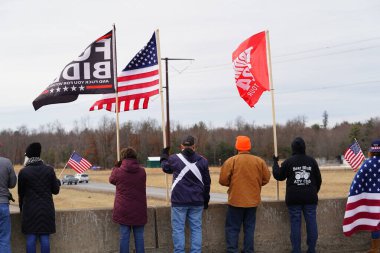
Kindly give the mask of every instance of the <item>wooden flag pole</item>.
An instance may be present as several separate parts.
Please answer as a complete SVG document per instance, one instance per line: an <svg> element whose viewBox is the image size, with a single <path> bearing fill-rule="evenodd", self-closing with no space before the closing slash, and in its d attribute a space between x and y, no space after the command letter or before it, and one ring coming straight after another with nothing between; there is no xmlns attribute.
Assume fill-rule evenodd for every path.
<svg viewBox="0 0 380 253"><path fill-rule="evenodd" d="M164 102L163 93L162 80L161 61L160 41L159 36L159 31L157 28L156 33L156 40L158 57L159 71L159 76L160 90L161 104L162 124L163 140L163 144L164 148L167 147L168 144L166 143L167 137L166 139L165 121ZM166 202L168 205L169 201L169 183L168 176L165 172L166 193Z"/></svg>
<svg viewBox="0 0 380 253"><path fill-rule="evenodd" d="M114 76L115 92L115 101L116 121L116 131L117 157L117 161L120 161L120 143L119 124L119 109L118 90L117 71L117 64L116 45L116 28L114 23L113 25L113 35L112 44L113 64L113 72Z"/></svg>
<svg viewBox="0 0 380 253"><path fill-rule="evenodd" d="M59 178L60 178L64 170L66 169L68 163L67 161L64 167L58 177ZM75 151L75 149L70 156L70 158L68 159L70 159Z"/></svg>
<svg viewBox="0 0 380 253"><path fill-rule="evenodd" d="M60 178L63 172L66 168L67 166L67 162L64 167L58 177L59 178Z"/></svg>
<svg viewBox="0 0 380 253"><path fill-rule="evenodd" d="M269 32L270 31L266 30L266 40L267 58L268 70L271 95L272 109L273 130L274 146L274 154L276 157L278 156L277 143L276 124L275 115L274 90L272 76L271 54L270 47ZM276 184L277 195L277 200L279 200L279 181L277 181Z"/></svg>

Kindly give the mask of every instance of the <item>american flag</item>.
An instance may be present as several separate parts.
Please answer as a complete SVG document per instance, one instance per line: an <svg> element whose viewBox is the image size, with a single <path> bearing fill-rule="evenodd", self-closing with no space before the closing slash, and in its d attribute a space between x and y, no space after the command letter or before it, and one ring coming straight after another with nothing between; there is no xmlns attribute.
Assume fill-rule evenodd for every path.
<svg viewBox="0 0 380 253"><path fill-rule="evenodd" d="M69 157L68 165L70 165L72 169L79 173L82 173L91 167L92 165L90 162L80 156L78 153L74 152L73 152L70 158Z"/></svg>
<svg viewBox="0 0 380 253"><path fill-rule="evenodd" d="M355 140L356 141L352 144L351 144L349 148L345 151L344 156L345 159L354 170L355 171L359 168L362 162L365 158L365 157L357 141Z"/></svg>
<svg viewBox="0 0 380 253"><path fill-rule="evenodd" d="M380 230L380 157L371 157L365 161L355 176L352 182L347 202L343 225L343 229L344 235L349 236L356 232L361 230L370 231Z"/></svg>
<svg viewBox="0 0 380 253"><path fill-rule="evenodd" d="M119 111L125 111L143 109L147 109L150 98L155 95L159 94L159 86L160 74L157 49L156 34L154 33L150 40L144 48L140 50L124 69L118 77L118 95ZM91 106L90 111L104 109L109 111L116 112L116 94L105 94L102 99L97 101Z"/></svg>

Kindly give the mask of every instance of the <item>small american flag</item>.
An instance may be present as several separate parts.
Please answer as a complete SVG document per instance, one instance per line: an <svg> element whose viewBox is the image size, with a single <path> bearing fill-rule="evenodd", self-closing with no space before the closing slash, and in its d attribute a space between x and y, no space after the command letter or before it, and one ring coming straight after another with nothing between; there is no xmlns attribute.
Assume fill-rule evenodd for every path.
<svg viewBox="0 0 380 253"><path fill-rule="evenodd" d="M365 160L365 157L357 141L355 140L356 141L352 144L351 144L349 148L345 151L344 156L345 159L354 170L355 171L359 168L363 160Z"/></svg>
<svg viewBox="0 0 380 253"><path fill-rule="evenodd" d="M156 34L154 33L147 45L137 53L133 59L129 63L118 77L118 95L119 111L125 111L143 109L147 109L150 98L155 95L159 94L159 86L160 74L157 49ZM109 111L116 112L116 94L105 94L102 99L97 101L91 106L90 111L104 109Z"/></svg>
<svg viewBox="0 0 380 253"><path fill-rule="evenodd" d="M357 231L371 231L380 230L380 158L375 156L370 158L365 161L353 179L350 190L343 222L343 231L345 236L350 236Z"/></svg>
<svg viewBox="0 0 380 253"><path fill-rule="evenodd" d="M73 153L69 159L68 164L69 165L77 172L80 173L82 173L91 167L92 165L90 162L80 156L78 153L74 152Z"/></svg>

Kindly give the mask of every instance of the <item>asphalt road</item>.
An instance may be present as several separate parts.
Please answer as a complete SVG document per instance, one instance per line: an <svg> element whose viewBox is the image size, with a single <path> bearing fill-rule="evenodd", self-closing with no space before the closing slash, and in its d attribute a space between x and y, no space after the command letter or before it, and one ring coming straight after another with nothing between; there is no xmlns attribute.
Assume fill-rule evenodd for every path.
<svg viewBox="0 0 380 253"><path fill-rule="evenodd" d="M81 183L77 185L63 185L63 187L67 188L80 189L89 191L102 192L109 192L114 193L115 191L115 186L111 184L106 183L92 182L87 183ZM160 199L166 199L166 189L164 188L152 187L147 187L147 196L150 197ZM211 193L210 196L210 201L216 203L223 203L227 202L227 194L219 193Z"/></svg>

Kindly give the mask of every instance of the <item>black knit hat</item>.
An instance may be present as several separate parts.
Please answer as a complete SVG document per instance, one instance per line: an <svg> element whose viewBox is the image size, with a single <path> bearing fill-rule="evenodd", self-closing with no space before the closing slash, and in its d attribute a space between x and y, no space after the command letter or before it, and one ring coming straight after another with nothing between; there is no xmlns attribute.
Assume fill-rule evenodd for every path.
<svg viewBox="0 0 380 253"><path fill-rule="evenodd" d="M41 151L41 144L37 142L33 143L32 143L26 148L25 155L26 156L29 158L34 157L40 157Z"/></svg>

